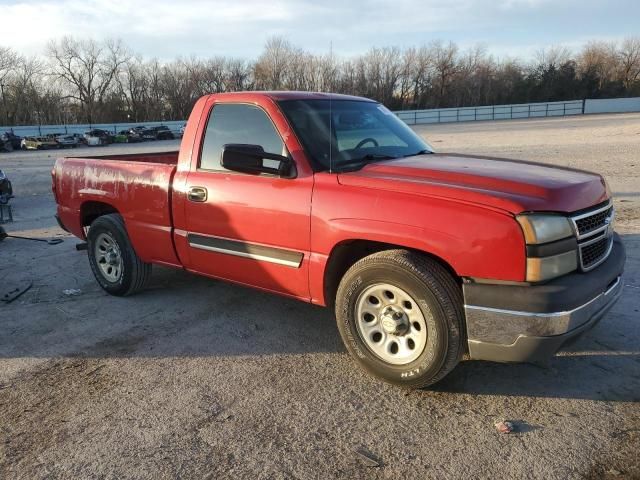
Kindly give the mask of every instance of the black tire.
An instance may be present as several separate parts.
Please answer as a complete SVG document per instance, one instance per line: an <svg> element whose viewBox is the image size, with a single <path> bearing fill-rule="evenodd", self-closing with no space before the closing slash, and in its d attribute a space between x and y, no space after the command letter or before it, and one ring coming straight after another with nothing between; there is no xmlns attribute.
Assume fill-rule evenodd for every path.
<svg viewBox="0 0 640 480"><path fill-rule="evenodd" d="M456 366L464 354L464 319L462 294L459 285L450 273L436 260L421 254L405 250L388 250L365 257L353 265L346 273L339 284L335 304L337 325L344 344L351 354L366 371L390 383L410 388L422 388L438 382ZM414 361L401 365L396 365L385 361L370 349L361 336L356 325L356 313L357 301L361 293L370 287L381 283L386 283L400 288L414 298L425 320L427 335L424 350Z"/></svg>
<svg viewBox="0 0 640 480"><path fill-rule="evenodd" d="M97 218L91 225L87 237L89 262L94 275L100 286L109 293L116 296L127 296L135 293L143 289L151 275L152 265L144 262L139 258L132 246L127 233L123 218L118 214L109 214ZM103 233L109 235L120 249L122 270L119 278L115 281L111 281L103 272L99 266L96 256L96 239Z"/></svg>

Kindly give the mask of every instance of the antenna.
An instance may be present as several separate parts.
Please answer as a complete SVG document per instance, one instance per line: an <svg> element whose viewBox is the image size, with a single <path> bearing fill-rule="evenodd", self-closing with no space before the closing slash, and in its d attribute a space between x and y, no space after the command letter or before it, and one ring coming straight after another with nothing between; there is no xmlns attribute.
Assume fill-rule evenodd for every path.
<svg viewBox="0 0 640 480"><path fill-rule="evenodd" d="M332 124L333 120L332 113L332 96L334 87L333 82L333 71L331 71L330 75L330 81L329 104L329 173L332 173L332 142L333 128ZM333 56L332 45L332 41L330 41L329 62L329 66L332 70L332 62Z"/></svg>

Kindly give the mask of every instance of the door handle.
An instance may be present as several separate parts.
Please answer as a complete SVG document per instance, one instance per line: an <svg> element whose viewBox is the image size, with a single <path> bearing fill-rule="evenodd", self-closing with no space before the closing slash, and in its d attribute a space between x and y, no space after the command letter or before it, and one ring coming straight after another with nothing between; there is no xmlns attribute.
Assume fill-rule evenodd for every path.
<svg viewBox="0 0 640 480"><path fill-rule="evenodd" d="M188 200L194 202L205 202L207 199L207 189L203 187L190 187L189 192L188 190L187 196Z"/></svg>

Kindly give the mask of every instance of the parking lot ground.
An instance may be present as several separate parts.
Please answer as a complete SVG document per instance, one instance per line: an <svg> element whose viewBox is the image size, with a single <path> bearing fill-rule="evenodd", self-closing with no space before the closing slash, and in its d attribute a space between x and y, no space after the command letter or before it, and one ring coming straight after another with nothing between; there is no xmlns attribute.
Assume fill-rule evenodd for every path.
<svg viewBox="0 0 640 480"><path fill-rule="evenodd" d="M511 365L465 361L434 389L409 392L380 382L359 371L343 348L330 310L164 268L155 268L151 286L139 295L126 298L108 297L93 280L85 252L75 250L77 240L60 230L53 219L54 204L50 189L50 171L58 152L17 152L0 155L0 166L15 184L15 222L5 226L13 233L44 238L59 237L65 241L55 246L12 239L0 243L0 295L16 287L33 286L12 304L0 304L0 479L81 478L348 478L640 478L640 114L421 126L415 128L439 150L529 159L593 170L605 175L616 197L617 227L627 248L624 297L596 327L545 365ZM177 141L103 147L103 154L176 149ZM513 420L517 432L507 435L496 432L494 422ZM364 448L376 461L366 461L357 451ZM65 295L66 289L79 289L78 295ZM68 152L80 156L87 148Z"/></svg>

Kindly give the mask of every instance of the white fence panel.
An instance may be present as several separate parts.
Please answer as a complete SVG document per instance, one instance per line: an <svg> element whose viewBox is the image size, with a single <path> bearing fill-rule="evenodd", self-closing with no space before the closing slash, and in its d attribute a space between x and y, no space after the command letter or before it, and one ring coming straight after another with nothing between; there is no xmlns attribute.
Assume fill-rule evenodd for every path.
<svg viewBox="0 0 640 480"><path fill-rule="evenodd" d="M525 118L578 115L583 113L583 100L575 101L517 104L471 107L419 110L408 110L393 112L409 125L420 124L460 122L467 121L520 119Z"/></svg>
<svg viewBox="0 0 640 480"><path fill-rule="evenodd" d="M640 97L636 97L632 98L602 99L587 99L585 102L585 114L600 113L615 113L636 112L640 112Z"/></svg>

